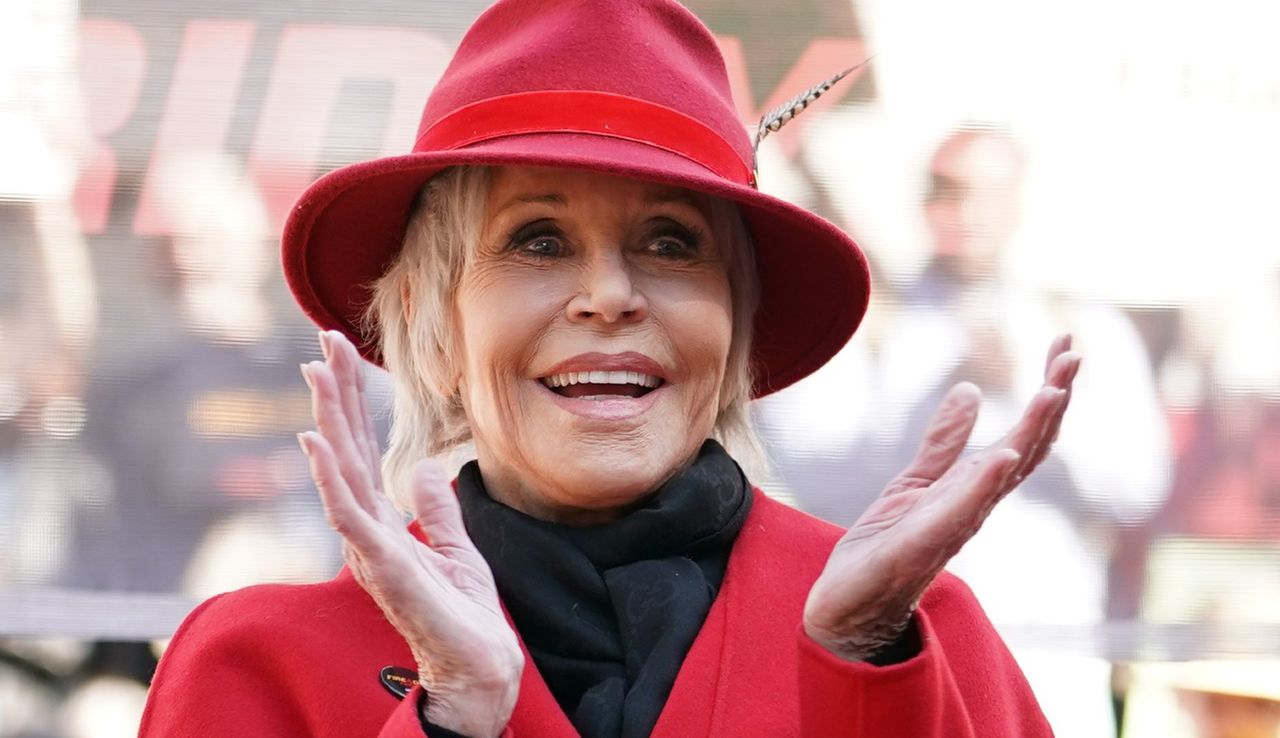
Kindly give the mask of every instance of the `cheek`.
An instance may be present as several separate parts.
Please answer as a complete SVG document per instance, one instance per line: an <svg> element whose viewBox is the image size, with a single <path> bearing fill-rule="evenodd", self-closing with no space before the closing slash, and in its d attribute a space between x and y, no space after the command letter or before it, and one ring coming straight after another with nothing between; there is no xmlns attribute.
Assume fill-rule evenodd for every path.
<svg viewBox="0 0 1280 738"><path fill-rule="evenodd" d="M531 360L536 354L541 338L558 312L547 283L508 275L478 273L465 279L459 291L455 307L456 325L460 326L458 353L461 358L461 387L468 412L479 423L507 423L518 410L519 398L511 395L516 382L524 379Z"/></svg>
<svg viewBox="0 0 1280 738"><path fill-rule="evenodd" d="M455 304L455 319L462 328L462 349L469 365L480 371L494 362L509 363L521 357L526 360L531 356L538 338L556 317L562 289L556 276L530 270L515 270L477 267L463 278Z"/></svg>
<svg viewBox="0 0 1280 738"><path fill-rule="evenodd" d="M666 290L659 288L659 296L655 301L661 307L656 311L665 328L674 348L688 374L687 380L698 385L705 391L710 387L709 399L714 399L719 394L715 390L722 382L732 338L732 303L727 280L721 275L709 275L689 282L668 284Z"/></svg>

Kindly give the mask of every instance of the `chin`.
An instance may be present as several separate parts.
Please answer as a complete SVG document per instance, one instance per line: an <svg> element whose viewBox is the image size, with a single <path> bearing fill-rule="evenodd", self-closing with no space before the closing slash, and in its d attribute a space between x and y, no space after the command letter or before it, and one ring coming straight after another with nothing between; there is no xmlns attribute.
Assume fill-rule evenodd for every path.
<svg viewBox="0 0 1280 738"><path fill-rule="evenodd" d="M568 498L562 502L574 508L605 511L629 508L644 500L688 462L701 446L702 439L692 442L688 451L665 444L660 449L651 443L610 442L592 439L576 443L571 442L561 445L559 453L548 455L547 473L555 478L562 493Z"/></svg>
<svg viewBox="0 0 1280 738"><path fill-rule="evenodd" d="M539 383L528 383L520 388L533 391L522 396L508 422L481 424L499 433L476 435L476 446L491 496L537 518L587 526L615 518L641 503L692 460L713 429L714 421L707 407L692 401L675 385L665 385L640 397L599 399L562 397Z"/></svg>

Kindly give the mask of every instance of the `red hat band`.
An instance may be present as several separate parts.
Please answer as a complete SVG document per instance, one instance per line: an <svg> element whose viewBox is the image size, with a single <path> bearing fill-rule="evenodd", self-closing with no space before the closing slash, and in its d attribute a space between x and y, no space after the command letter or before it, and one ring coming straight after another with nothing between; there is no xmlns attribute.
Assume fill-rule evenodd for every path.
<svg viewBox="0 0 1280 738"><path fill-rule="evenodd" d="M499 96L467 105L441 118L421 132L414 146L414 152L451 150L490 140L512 136L545 133L573 133L603 136L646 144L681 156L734 183L756 187L751 167L741 159L734 147L714 130L697 120L678 111L646 100L606 92L549 90Z"/></svg>

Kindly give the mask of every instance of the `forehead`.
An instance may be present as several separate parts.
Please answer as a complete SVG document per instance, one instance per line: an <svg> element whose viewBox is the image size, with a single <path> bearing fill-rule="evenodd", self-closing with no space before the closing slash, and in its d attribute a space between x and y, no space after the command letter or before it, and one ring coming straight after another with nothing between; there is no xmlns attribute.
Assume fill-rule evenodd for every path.
<svg viewBox="0 0 1280 738"><path fill-rule="evenodd" d="M683 204L694 208L705 214L710 204L709 196L683 188L615 176L598 172L557 168L501 166L492 169L487 205L490 212L518 202L542 202L553 205L593 205L636 206L669 203Z"/></svg>

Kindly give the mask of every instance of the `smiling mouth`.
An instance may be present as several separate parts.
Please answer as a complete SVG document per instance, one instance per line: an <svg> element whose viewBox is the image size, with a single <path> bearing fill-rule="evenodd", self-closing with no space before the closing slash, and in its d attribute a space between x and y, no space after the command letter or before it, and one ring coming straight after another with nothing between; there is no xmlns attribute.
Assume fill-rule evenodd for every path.
<svg viewBox="0 0 1280 738"><path fill-rule="evenodd" d="M633 371L590 371L588 372L569 372L542 377L539 381L553 392L567 398L581 399L599 401L623 398L641 398L665 383L661 378Z"/></svg>

